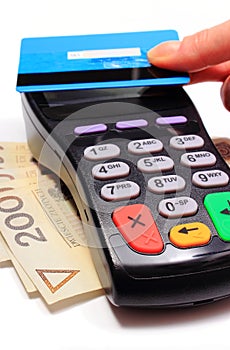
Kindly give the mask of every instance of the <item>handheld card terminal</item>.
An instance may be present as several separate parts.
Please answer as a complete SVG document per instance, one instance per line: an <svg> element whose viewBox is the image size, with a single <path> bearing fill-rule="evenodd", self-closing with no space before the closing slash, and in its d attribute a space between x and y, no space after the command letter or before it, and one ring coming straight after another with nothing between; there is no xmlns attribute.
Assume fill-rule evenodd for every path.
<svg viewBox="0 0 230 350"><path fill-rule="evenodd" d="M171 77L145 77L138 80L138 73L130 82L126 69L137 62L118 51L128 46L129 40L118 40L120 46L111 47L112 42L108 36L102 52L92 45L79 50L77 36L75 50L71 49L71 64L76 56L87 55L87 65L106 64L110 68L82 70L80 75L81 83L77 87L77 72L72 82L66 80L71 78L70 72L58 76L57 72L25 72L19 70L18 89L21 93L23 110L29 145L36 159L59 175L71 191L79 210L94 263L109 300L116 306L162 307L197 305L226 297L230 294L230 198L229 169L214 146L193 103L181 86L186 75L175 78L175 71ZM112 50L109 55L122 55L115 58L102 57ZM132 47L137 48L140 44L137 38L137 43L131 42ZM36 49L42 51L40 42ZM149 70L145 65L140 70ZM122 60L126 67L120 67ZM110 72L115 80L111 80Z"/></svg>

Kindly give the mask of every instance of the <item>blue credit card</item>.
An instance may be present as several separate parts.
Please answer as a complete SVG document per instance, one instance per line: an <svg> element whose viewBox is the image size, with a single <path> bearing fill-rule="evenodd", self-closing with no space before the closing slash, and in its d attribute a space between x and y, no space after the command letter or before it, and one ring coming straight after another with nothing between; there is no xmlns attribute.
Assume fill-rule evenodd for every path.
<svg viewBox="0 0 230 350"><path fill-rule="evenodd" d="M109 34L99 34L89 35L54 37L28 38L23 39L21 43L21 48L17 84L17 91L22 92L65 90L103 88L130 87L161 85L181 85L189 83L189 77L186 73L167 71L151 66L147 58L147 53L149 49L164 41L173 40L178 40L178 35L176 31L172 30L162 30L158 31L136 32Z"/></svg>

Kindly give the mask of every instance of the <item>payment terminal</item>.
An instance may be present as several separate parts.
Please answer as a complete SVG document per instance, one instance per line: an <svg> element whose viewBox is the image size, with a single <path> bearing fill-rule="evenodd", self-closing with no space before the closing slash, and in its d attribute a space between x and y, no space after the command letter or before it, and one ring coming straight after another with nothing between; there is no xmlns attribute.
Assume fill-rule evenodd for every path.
<svg viewBox="0 0 230 350"><path fill-rule="evenodd" d="M145 55L152 46L166 40L178 40L176 31L167 30L149 32L106 34L66 37L42 38L29 38L22 41L17 87L20 92L29 145L34 156L40 163L48 167L60 177L70 190L80 213L88 246L102 284L110 301L116 306L149 307L165 307L198 305L226 297L230 294L230 171L213 144L194 105L182 86L190 81L185 73L164 71L150 65Z"/></svg>

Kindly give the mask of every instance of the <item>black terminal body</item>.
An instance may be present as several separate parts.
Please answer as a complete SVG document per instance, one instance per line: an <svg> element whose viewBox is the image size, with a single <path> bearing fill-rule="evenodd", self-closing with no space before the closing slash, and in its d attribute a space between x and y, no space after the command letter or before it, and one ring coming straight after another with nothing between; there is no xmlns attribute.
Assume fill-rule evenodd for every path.
<svg viewBox="0 0 230 350"><path fill-rule="evenodd" d="M230 200L229 169L214 146L204 127L200 117L192 102L182 87L158 87L148 88L125 88L21 93L29 146L35 158L56 173L68 187L78 207L93 260L103 286L110 301L116 306L164 307L194 305L210 302L228 296L230 292L230 238L228 234L230 211ZM227 229L219 226L219 221L226 222ZM217 195L217 199L210 195Z"/></svg>

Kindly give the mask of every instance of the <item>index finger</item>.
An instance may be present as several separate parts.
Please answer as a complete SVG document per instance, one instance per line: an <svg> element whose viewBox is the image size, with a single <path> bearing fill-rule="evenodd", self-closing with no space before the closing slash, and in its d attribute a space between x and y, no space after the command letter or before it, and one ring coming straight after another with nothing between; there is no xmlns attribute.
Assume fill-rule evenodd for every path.
<svg viewBox="0 0 230 350"><path fill-rule="evenodd" d="M181 41L167 42L161 44L155 47L148 52L149 61L153 64L160 67L173 70L193 72L198 71L217 64L230 60L230 20L209 29L204 30L190 36L186 37Z"/></svg>
<svg viewBox="0 0 230 350"><path fill-rule="evenodd" d="M190 72L190 84L209 81L224 82L230 74L230 61L228 61L223 63L206 68L205 69L194 72Z"/></svg>

